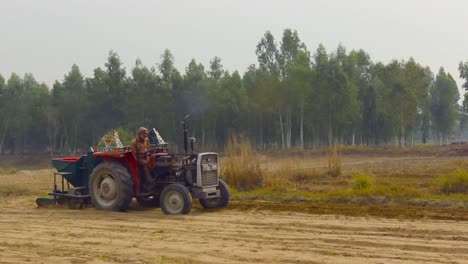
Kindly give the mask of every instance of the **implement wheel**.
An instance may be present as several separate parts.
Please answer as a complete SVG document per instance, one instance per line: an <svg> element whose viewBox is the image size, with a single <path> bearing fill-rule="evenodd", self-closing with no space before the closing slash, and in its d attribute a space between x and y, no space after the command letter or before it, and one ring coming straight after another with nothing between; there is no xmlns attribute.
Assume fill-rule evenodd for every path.
<svg viewBox="0 0 468 264"><path fill-rule="evenodd" d="M220 179L218 188L220 191L220 196L219 198L205 199L199 199L200 203L205 209L218 208L223 208L227 206L229 202L230 198L230 193L229 189L227 185L224 181Z"/></svg>
<svg viewBox="0 0 468 264"><path fill-rule="evenodd" d="M185 186L178 184L170 184L164 188L161 194L160 198L160 202L161 208L165 214L171 215L182 214L186 214L190 213L192 206L192 200L191 195Z"/></svg>
<svg viewBox="0 0 468 264"><path fill-rule="evenodd" d="M90 177L89 186L89 190L92 203L95 208L100 210L119 211L126 211L133 197L133 184L131 176L126 168L118 162L103 162L94 169Z"/></svg>

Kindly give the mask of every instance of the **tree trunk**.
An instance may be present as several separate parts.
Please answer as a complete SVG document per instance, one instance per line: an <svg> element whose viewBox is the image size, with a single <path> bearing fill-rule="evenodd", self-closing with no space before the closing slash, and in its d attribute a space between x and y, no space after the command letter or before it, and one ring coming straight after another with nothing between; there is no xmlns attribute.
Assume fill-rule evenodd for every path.
<svg viewBox="0 0 468 264"><path fill-rule="evenodd" d="M303 149L304 149L304 138L303 127L304 111L304 107L302 103L301 108L300 125L300 148Z"/></svg>
<svg viewBox="0 0 468 264"><path fill-rule="evenodd" d="M7 118L5 123L4 124L5 127L3 132L2 135L0 142L0 156L3 152L1 151L4 149L2 149L4 145L5 141L6 135L8 131L10 118Z"/></svg>
<svg viewBox="0 0 468 264"><path fill-rule="evenodd" d="M286 146L288 149L291 148L291 140L292 124L291 115L289 112L286 117Z"/></svg>
<svg viewBox="0 0 468 264"><path fill-rule="evenodd" d="M283 125L282 116L281 112L279 115L280 129L281 134L282 148L285 148L285 139Z"/></svg>
<svg viewBox="0 0 468 264"><path fill-rule="evenodd" d="M260 149L263 150L264 144L263 126L263 115L264 114L260 113L259 124L259 139Z"/></svg>
<svg viewBox="0 0 468 264"><path fill-rule="evenodd" d="M206 148L205 147L205 130L203 125L202 127L202 132L201 130L202 134L202 143L201 146L202 144L202 149Z"/></svg>

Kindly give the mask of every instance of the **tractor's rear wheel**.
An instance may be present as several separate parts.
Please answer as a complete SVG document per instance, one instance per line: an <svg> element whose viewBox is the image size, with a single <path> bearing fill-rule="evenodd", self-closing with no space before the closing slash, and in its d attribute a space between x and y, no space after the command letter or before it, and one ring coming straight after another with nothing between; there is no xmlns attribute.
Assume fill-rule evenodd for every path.
<svg viewBox="0 0 468 264"><path fill-rule="evenodd" d="M164 213L170 215L182 214L186 214L190 213L192 206L192 198L190 193L186 187L180 184L170 184L164 188L161 194L160 201L161 208Z"/></svg>
<svg viewBox="0 0 468 264"><path fill-rule="evenodd" d="M220 191L220 196L219 198L205 199L199 199L200 203L205 209L218 208L223 208L227 206L229 202L230 198L230 193L229 189L227 185L224 181L220 179L219 182L218 188Z"/></svg>
<svg viewBox="0 0 468 264"><path fill-rule="evenodd" d="M89 186L89 191L93 205L96 209L114 211L126 211L130 203L133 196L133 184L131 176L126 168L118 162L103 162L94 169L90 177Z"/></svg>

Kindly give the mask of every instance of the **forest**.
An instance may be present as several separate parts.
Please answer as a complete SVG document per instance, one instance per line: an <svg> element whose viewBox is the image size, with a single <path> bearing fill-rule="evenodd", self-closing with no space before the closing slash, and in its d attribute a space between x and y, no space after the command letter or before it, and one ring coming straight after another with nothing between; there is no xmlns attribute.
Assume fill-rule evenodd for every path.
<svg viewBox="0 0 468 264"><path fill-rule="evenodd" d="M463 105L459 105L460 97L455 79L441 67L437 73L432 73L428 66L421 65L412 58L405 60L394 59L387 64L372 60L365 50L347 50L342 44L330 52L321 44L314 50L309 49L301 40L296 30L286 29L278 40L267 30L254 49L259 64L250 65L244 72L224 70L221 58L215 56L206 67L193 58L182 73L174 65L174 56L168 48L152 66L145 66L139 58L131 68L124 67L117 52L111 51L103 67L97 67L91 77L83 76L78 65L73 65L68 73L51 87L36 80L31 72L22 76L13 73L8 77L0 76L0 155L27 153L72 154L86 152L89 146L95 145L106 132L116 129L125 144L133 137L138 127L156 128L175 151L181 150L182 134L181 122L186 115L190 115L189 125L190 135L197 138L197 148L203 150L222 150L230 137L242 137L258 150L295 148L308 149L337 144L376 146L384 145L403 147L419 144L445 144L462 133L465 128L468 105L467 94L464 95ZM462 87L468 90L468 62L459 62L459 75L466 81Z"/></svg>

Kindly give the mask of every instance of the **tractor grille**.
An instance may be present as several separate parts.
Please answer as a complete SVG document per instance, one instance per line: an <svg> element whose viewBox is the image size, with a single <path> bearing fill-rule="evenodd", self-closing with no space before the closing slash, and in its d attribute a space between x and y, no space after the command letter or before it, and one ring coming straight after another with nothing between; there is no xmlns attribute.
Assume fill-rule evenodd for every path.
<svg viewBox="0 0 468 264"><path fill-rule="evenodd" d="M207 186L214 186L218 185L218 175L217 170L212 171L202 172L202 186L206 187Z"/></svg>

